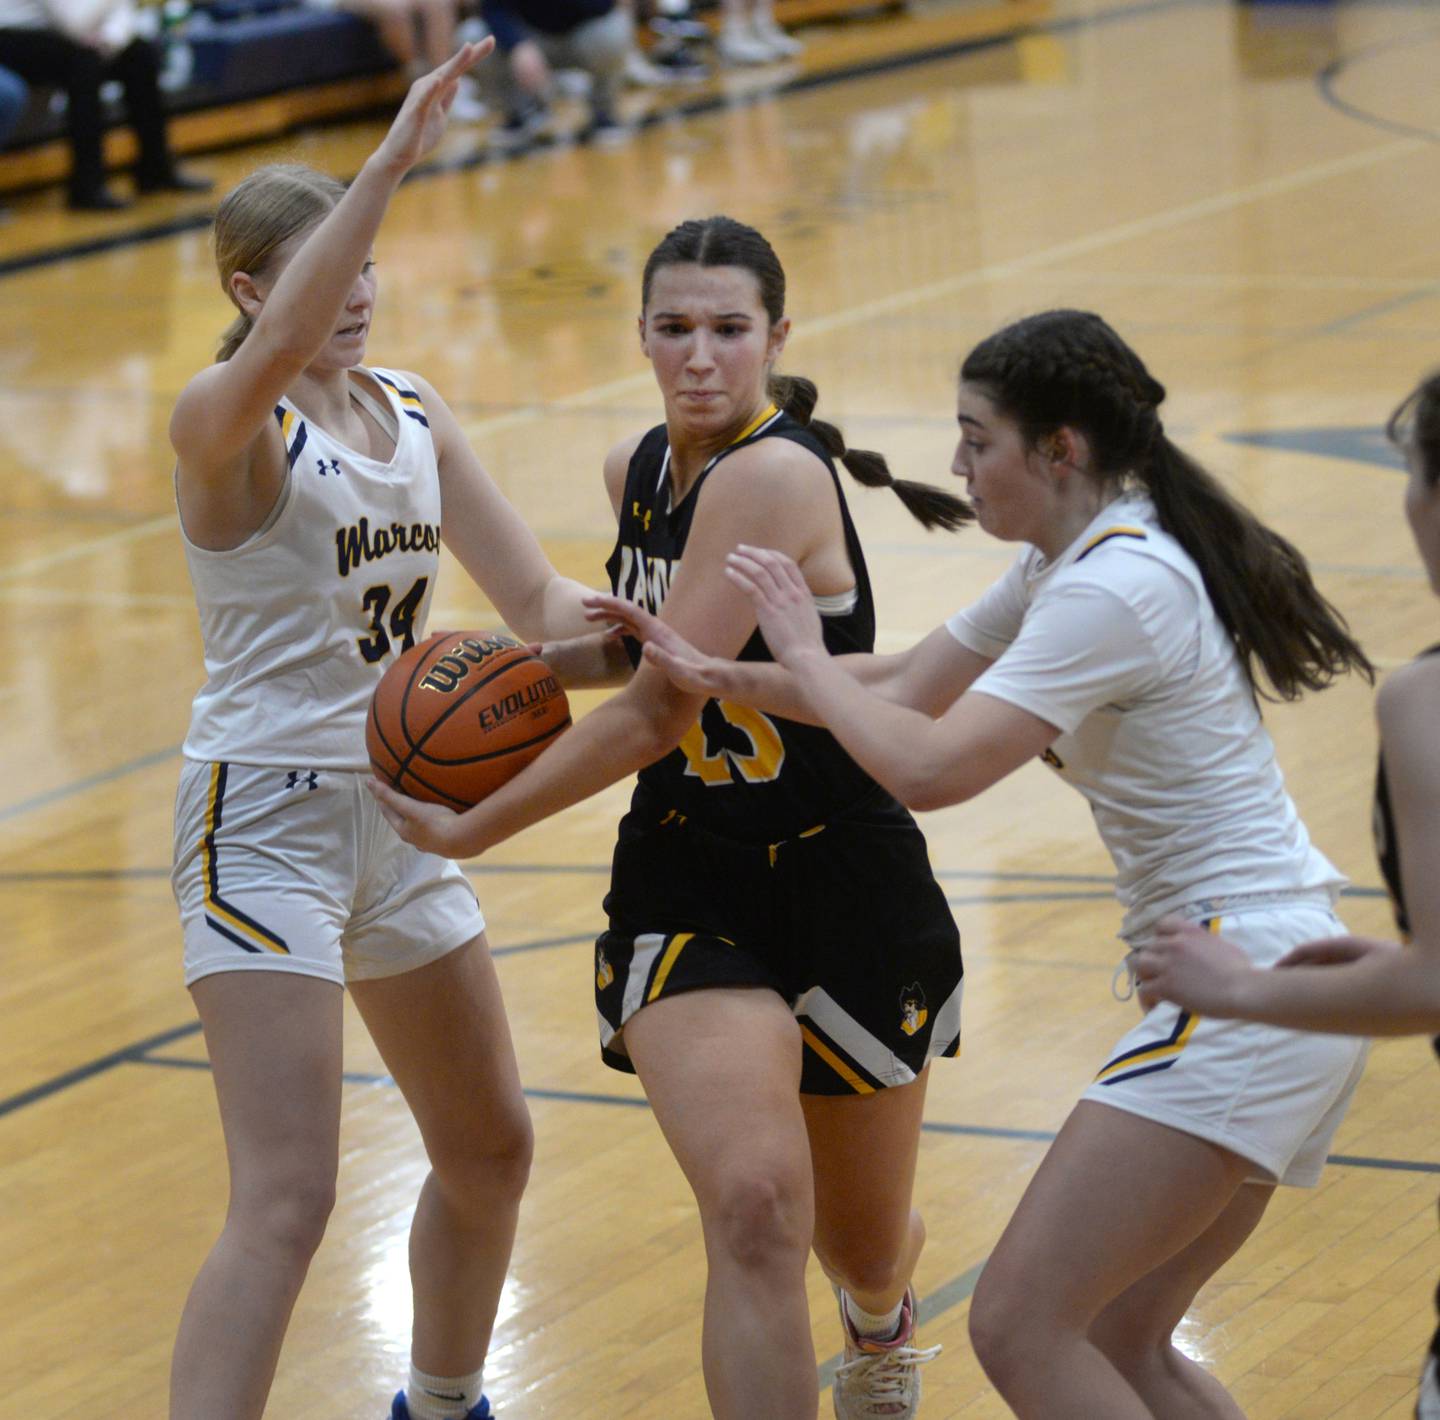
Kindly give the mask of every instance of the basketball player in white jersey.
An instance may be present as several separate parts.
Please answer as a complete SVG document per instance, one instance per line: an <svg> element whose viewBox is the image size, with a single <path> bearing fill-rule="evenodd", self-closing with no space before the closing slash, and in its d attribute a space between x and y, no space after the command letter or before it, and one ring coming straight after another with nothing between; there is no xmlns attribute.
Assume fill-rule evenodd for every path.
<svg viewBox="0 0 1440 1420"><path fill-rule="evenodd" d="M1376 701L1381 743L1372 818L1380 868L1390 895L1401 942L1351 936L1313 941L1296 948L1276 963L1283 971L1264 970L1234 944L1206 935L1197 938L1183 917L1167 917L1136 957L1136 975L1142 1002L1172 1001L1208 1015L1335 1033L1389 1036L1428 1033L1440 1053L1440 720L1440 644L1388 677ZM1440 374L1431 374L1395 409L1386 431L1409 465L1404 509L1432 589L1440 593ZM1440 1332L1437 1328L1425 1360L1415 1412L1416 1420L1440 1420Z"/></svg>
<svg viewBox="0 0 1440 1420"><path fill-rule="evenodd" d="M184 387L171 420L180 522L203 629L207 679L194 704L177 802L174 883L185 935L185 973L204 1027L230 1162L231 1192L225 1226L193 1285L179 1329L172 1372L171 1420L258 1420L265 1407L287 1322L335 1197L340 1112L342 991L346 986L413 1111L431 1161L409 1239L415 1316L410 1379L391 1407L392 1420L490 1416L480 1380L530 1160L531 1130L478 904L458 866L400 842L363 788L368 768L362 728L370 693L393 657L423 636L443 539L518 634L535 639L583 632L579 586L558 577L528 530L475 459L445 402L418 376L362 365L377 294L371 249L388 202L408 170L438 143L460 78L489 50L472 44L413 86L391 128L348 188L304 167L262 168L229 194L216 217L216 252L223 288L240 312L213 363Z"/></svg>
<svg viewBox="0 0 1440 1420"><path fill-rule="evenodd" d="M667 626L612 598L592 598L597 610L647 639L646 655L682 687L825 724L862 766L909 807L928 809L969 799L1038 755L1086 796L1117 869L1125 941L1143 946L1167 911L1220 928L1258 964L1271 964L1297 942L1342 931L1330 908L1342 878L1312 845L1286 793L1255 700L1261 677L1285 699L1369 664L1288 544L1262 525L1166 438L1157 412L1165 391L1099 316L1060 310L1022 320L982 342L963 363L958 412L962 435L955 462L986 532L1029 545L991 590L905 654L833 658L823 650L812 598L783 553L745 546L730 555L731 580L749 594L777 668L701 657ZM1015 1414L1033 1420L1235 1420L1242 1412L1215 1379L1171 1345L1171 1334L1199 1288L1255 1228L1276 1183L1313 1184L1364 1061L1364 1042L1214 1021L1159 1005L1120 1041L1053 1144L986 1266L972 1303L971 1334L981 1363Z"/></svg>

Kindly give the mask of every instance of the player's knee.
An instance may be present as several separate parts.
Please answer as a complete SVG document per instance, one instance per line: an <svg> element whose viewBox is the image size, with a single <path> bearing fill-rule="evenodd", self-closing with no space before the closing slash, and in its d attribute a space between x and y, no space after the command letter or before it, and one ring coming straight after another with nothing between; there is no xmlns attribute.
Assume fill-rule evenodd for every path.
<svg viewBox="0 0 1440 1420"><path fill-rule="evenodd" d="M892 1250L880 1251L866 1239L859 1239L827 1252L822 1259L831 1273L838 1277L848 1292L886 1294L910 1279L899 1275L899 1256Z"/></svg>
<svg viewBox="0 0 1440 1420"><path fill-rule="evenodd" d="M248 1243L291 1265L306 1266L323 1238L335 1202L336 1192L334 1171L307 1170L232 1194L231 1219L244 1229Z"/></svg>
<svg viewBox="0 0 1440 1420"><path fill-rule="evenodd" d="M972 1300L969 1321L969 1334L976 1357L989 1378L1004 1394L1007 1379L1025 1367L1033 1349L1044 1342L1038 1337L1035 1314L1027 1304L1024 1289L1007 1285L1005 1279L992 1279L988 1273L982 1275Z"/></svg>
<svg viewBox="0 0 1440 1420"><path fill-rule="evenodd" d="M924 1227L917 1212L911 1211L903 1228L897 1232L893 1227L851 1228L843 1232L817 1225L814 1251L828 1270L849 1292L886 1294L909 1281L908 1273L902 1276L902 1267L917 1255L924 1242Z"/></svg>
<svg viewBox="0 0 1440 1420"><path fill-rule="evenodd" d="M479 1199L490 1201L500 1197L519 1199L528 1181L533 1157L534 1139L532 1123L522 1098L517 1098L509 1109L495 1112L483 1123L430 1143L431 1166L445 1194L454 1200Z"/></svg>
<svg viewBox="0 0 1440 1420"><path fill-rule="evenodd" d="M808 1251L811 1222L803 1185L783 1167L767 1167L761 1161L732 1171L715 1187L706 1228L713 1245L718 1244L732 1260L749 1269L769 1265L794 1252Z"/></svg>

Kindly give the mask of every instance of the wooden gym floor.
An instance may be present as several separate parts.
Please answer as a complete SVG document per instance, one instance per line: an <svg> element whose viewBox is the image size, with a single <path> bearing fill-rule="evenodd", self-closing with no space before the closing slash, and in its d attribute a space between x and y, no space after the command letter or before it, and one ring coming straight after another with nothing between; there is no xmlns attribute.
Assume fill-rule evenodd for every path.
<svg viewBox="0 0 1440 1420"><path fill-rule="evenodd" d="M630 100L655 119L619 150L557 146L512 162L482 162L480 132L457 128L435 169L398 195L378 249L383 294L373 358L426 373L455 405L482 455L565 571L598 584L611 539L598 465L611 441L654 420L659 405L632 334L640 266L653 241L677 219L724 209L765 229L788 265L795 328L787 366L818 379L824 410L909 476L944 479L953 443L952 382L960 353L1005 318L1063 302L1102 310L1172 389L1167 427L1302 549L1375 658L1391 667L1434 639L1435 614L1400 514L1401 478L1377 435L1389 408L1437 357L1440 29L1426 4L1234 5L1215 0L1062 0L1005 6L943 6L813 31L803 67L730 77L725 88ZM169 1347L182 1299L224 1209L223 1154L167 882L171 801L200 648L174 520L165 432L169 404L227 320L203 234L206 200L153 201L126 216L79 220L48 193L15 199L0 233L0 751L0 909L0 1367L15 1415L140 1420L162 1414ZM497 950L538 1136L536 1165L489 1371L489 1393L511 1420L695 1420L707 1414L696 1359L704 1261L689 1196L632 1081L597 1060L588 967L621 787L471 864ZM965 1315L973 1280L1049 1138L1133 1012L1110 998L1118 914L1086 809L1037 765L971 805L928 816L933 858L964 934L968 972L964 1058L935 1069L918 1187L931 1238L919 1272L928 1341L946 1345L927 1375L926 1420L1004 1416L967 1348ZM1180 1335L1257 1420L1407 1417L1432 1313L1440 1133L1435 1063L1423 1041L1379 1045L1320 1188L1279 1197L1255 1239L1200 1297ZM304 1418L381 1416L408 1354L404 1230L424 1165L406 1112L352 1020L340 1204L294 1319L270 1411ZM1317 841L1355 881L1344 913L1356 930L1388 930L1367 833L1374 739L1367 688L1348 684L1270 716L1292 789ZM888 647L918 637L1000 572L1011 553L980 535L925 536L885 497L855 490ZM200 160L223 184L282 153L351 174L381 129L372 121ZM493 615L451 566L432 622L486 625ZM811 1285L817 1353L832 1366L839 1336L818 1270Z"/></svg>

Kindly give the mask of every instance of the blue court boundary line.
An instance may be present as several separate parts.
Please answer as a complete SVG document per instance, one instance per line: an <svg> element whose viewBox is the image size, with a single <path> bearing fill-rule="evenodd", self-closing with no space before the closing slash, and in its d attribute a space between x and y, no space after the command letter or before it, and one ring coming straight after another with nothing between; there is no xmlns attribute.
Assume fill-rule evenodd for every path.
<svg viewBox="0 0 1440 1420"><path fill-rule="evenodd" d="M933 876L938 880L1009 883L1072 884L1106 889L1094 892L1015 894L989 894L976 897L947 899L952 905L989 903L1113 898L1113 878L1103 874L1048 873L996 870L934 869ZM84 884L108 881L156 881L169 879L170 869L161 866L106 869L0 870L0 887L34 884ZM467 876L602 876L610 873L610 864L496 864L471 861L461 865ZM1341 890L1342 898L1385 898L1386 890L1381 887L1349 885ZM498 956L512 951L534 949L533 943L514 947L492 948L492 954ZM68 796L72 790L63 788L43 797ZM121 769L96 779L113 778L129 770Z"/></svg>
<svg viewBox="0 0 1440 1420"><path fill-rule="evenodd" d="M152 1054L166 1046L201 1034L201 1023L195 1021L154 1035L57 1076L0 1102L0 1118L63 1092L122 1065L130 1064L184 1070L209 1071L209 1060ZM1050 1143L1056 1138L1054 1131L925 1120L921 1127L923 1133L1029 1143ZM525 1098L539 1101L649 1109L645 1097L537 1087L523 1087ZM1342 1166L1440 1175L1440 1162L1351 1155L1329 1155L1326 1163ZM592 941L588 935L540 940L495 952L497 956ZM394 1087L394 1079L385 1073L346 1071L341 1075L345 1084Z"/></svg>
<svg viewBox="0 0 1440 1420"><path fill-rule="evenodd" d="M1418 40L1436 38L1440 31L1432 29L1386 39L1347 55L1340 56L1323 66L1315 77L1316 88L1323 102L1345 116L1393 135L1420 139L1430 143L1440 143L1440 132L1394 120L1360 107L1340 97L1335 88L1336 83L1348 70L1369 59L1393 49L1411 46Z"/></svg>
<svg viewBox="0 0 1440 1420"><path fill-rule="evenodd" d="M1218 8L1223 0L1139 0L1133 4L1101 13L1020 24L993 35L960 39L882 58L868 60L794 78L738 94L721 93L653 109L636 120L636 130L718 112L746 108L789 95L891 73L1010 45L1026 37L1043 34L1059 35L1147 17L1175 9ZM0 279L53 265L147 244L211 227L214 211L207 210L132 229L0 260ZM483 148L462 157L419 165L407 174L405 183L515 160L553 145L537 145L505 155Z"/></svg>

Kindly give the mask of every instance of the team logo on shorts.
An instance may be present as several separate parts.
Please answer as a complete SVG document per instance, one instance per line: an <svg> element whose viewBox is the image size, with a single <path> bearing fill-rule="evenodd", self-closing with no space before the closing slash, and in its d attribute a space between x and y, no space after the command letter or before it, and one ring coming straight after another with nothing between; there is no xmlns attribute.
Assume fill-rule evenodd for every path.
<svg viewBox="0 0 1440 1420"><path fill-rule="evenodd" d="M604 990L614 982L614 973L613 968L609 962L603 948L597 947L596 954L596 982L597 990Z"/></svg>
<svg viewBox="0 0 1440 1420"><path fill-rule="evenodd" d="M908 1035L913 1035L924 1026L928 1018L925 995L918 981L903 990L900 997L902 1012L901 1029Z"/></svg>

